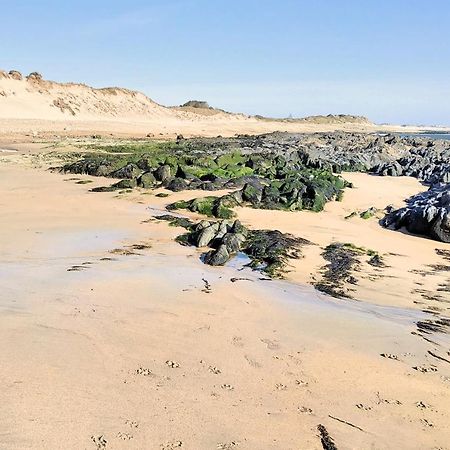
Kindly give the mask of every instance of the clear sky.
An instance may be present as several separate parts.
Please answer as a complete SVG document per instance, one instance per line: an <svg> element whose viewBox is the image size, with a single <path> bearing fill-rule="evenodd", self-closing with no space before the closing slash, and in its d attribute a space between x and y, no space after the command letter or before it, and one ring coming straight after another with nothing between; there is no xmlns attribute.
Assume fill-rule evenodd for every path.
<svg viewBox="0 0 450 450"><path fill-rule="evenodd" d="M229 110L280 117L335 113L363 114L377 122L450 124L450 0L126 0L0 0L0 68L42 72L45 78L61 81L78 81L97 86L117 85L141 90L162 104L179 104L191 99L206 100L212 105Z"/></svg>

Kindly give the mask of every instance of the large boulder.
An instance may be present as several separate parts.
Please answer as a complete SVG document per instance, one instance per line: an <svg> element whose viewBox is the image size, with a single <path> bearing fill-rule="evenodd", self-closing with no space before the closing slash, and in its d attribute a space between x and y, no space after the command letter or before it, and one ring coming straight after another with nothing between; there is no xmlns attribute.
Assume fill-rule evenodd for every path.
<svg viewBox="0 0 450 450"><path fill-rule="evenodd" d="M406 207L389 212L382 221L383 226L395 229L399 229L405 227L407 231L416 234L421 234L443 242L450 243L450 184L431 186L428 191L419 194L408 199Z"/></svg>

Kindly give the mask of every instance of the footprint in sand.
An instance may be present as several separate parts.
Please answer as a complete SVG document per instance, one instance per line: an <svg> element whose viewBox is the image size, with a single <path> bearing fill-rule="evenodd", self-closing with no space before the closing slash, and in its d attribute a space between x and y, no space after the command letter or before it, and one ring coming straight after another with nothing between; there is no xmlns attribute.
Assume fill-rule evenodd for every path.
<svg viewBox="0 0 450 450"><path fill-rule="evenodd" d="M117 438L122 439L120 440L127 441L133 439L133 435L126 433L118 432L117 434Z"/></svg>
<svg viewBox="0 0 450 450"><path fill-rule="evenodd" d="M280 345L275 341L274 341L267 339L260 339L265 345L266 343L267 348L271 350L276 350L280 348Z"/></svg>
<svg viewBox="0 0 450 450"><path fill-rule="evenodd" d="M222 450L230 450L238 446L240 444L236 441L232 441L228 443L218 443L217 445L217 449Z"/></svg>
<svg viewBox="0 0 450 450"><path fill-rule="evenodd" d="M91 436L92 443L93 442L96 446L96 448L100 450L102 449L106 449L107 445L107 441L103 435L98 435L100 436Z"/></svg>
<svg viewBox="0 0 450 450"><path fill-rule="evenodd" d="M167 362L166 360L166 365L171 368L179 368L180 366L180 364L174 361L170 360L168 360Z"/></svg>
<svg viewBox="0 0 450 450"><path fill-rule="evenodd" d="M251 366L255 368L261 368L262 366L261 364L247 355L245 355L245 358L249 364Z"/></svg>
<svg viewBox="0 0 450 450"><path fill-rule="evenodd" d="M380 355L381 357L393 360L395 360L399 361L399 359L397 355L389 353L381 353Z"/></svg>
<svg viewBox="0 0 450 450"><path fill-rule="evenodd" d="M399 406L403 404L398 400L394 399L385 399L380 396L379 392L377 392L377 404L387 404Z"/></svg>
<svg viewBox="0 0 450 450"><path fill-rule="evenodd" d="M312 415L313 413L312 409L304 406L302 406L298 408L298 411L303 414L305 414Z"/></svg>
<svg viewBox="0 0 450 450"><path fill-rule="evenodd" d="M232 343L234 346L242 348L244 345L242 341L242 338L238 336L234 336L232 339Z"/></svg>
<svg viewBox="0 0 450 450"><path fill-rule="evenodd" d="M434 424L426 419L421 419L420 422L426 427L430 428L434 427Z"/></svg>
<svg viewBox="0 0 450 450"><path fill-rule="evenodd" d="M214 366L209 366L209 369L208 369L211 373L216 374L216 375L221 373L221 370L218 368Z"/></svg>
<svg viewBox="0 0 450 450"><path fill-rule="evenodd" d="M234 390L234 387L232 385L228 384L222 384L221 387L222 389L232 391L230 390Z"/></svg>
<svg viewBox="0 0 450 450"><path fill-rule="evenodd" d="M279 390L283 391L287 390L287 386L281 383L277 383L275 386L276 389Z"/></svg>
<svg viewBox="0 0 450 450"><path fill-rule="evenodd" d="M127 420L125 421L125 425L129 426L131 428L135 429L139 427L139 422L135 421Z"/></svg>
<svg viewBox="0 0 450 450"><path fill-rule="evenodd" d="M431 408L431 406L422 401L419 401L415 403L415 406L420 409L427 409Z"/></svg>
<svg viewBox="0 0 450 450"><path fill-rule="evenodd" d="M414 366L413 369L422 373L428 373L437 372L438 369L434 366L432 365L428 366L422 365L424 366Z"/></svg>
<svg viewBox="0 0 450 450"><path fill-rule="evenodd" d="M150 369L146 368L139 367L139 368L135 370L135 374L147 377L145 376L154 376Z"/></svg>
<svg viewBox="0 0 450 450"><path fill-rule="evenodd" d="M174 441L163 444L161 444L161 450L173 450L179 448L183 446L183 442L181 441Z"/></svg>
<svg viewBox="0 0 450 450"><path fill-rule="evenodd" d="M358 409L368 411L372 409L372 407L365 405L361 403L359 404L356 405L356 406Z"/></svg>

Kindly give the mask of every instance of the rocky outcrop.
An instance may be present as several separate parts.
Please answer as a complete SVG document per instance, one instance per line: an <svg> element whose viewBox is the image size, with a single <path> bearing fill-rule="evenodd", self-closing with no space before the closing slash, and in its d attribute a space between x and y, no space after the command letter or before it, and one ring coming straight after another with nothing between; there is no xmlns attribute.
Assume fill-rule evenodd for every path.
<svg viewBox="0 0 450 450"><path fill-rule="evenodd" d="M195 224L185 219L167 215L155 217L156 219L169 221L174 225L181 226L187 229L187 232L176 239L183 245L190 245L200 248L210 248L202 257L205 264L216 266L221 266L225 264L239 252L246 254L251 260L250 267L261 270L273 277L282 277L285 272L290 258L297 258L301 256L301 248L305 245L311 245L310 241L274 230L250 230L243 226L238 220L202 221Z"/></svg>
<svg viewBox="0 0 450 450"><path fill-rule="evenodd" d="M382 224L386 227L397 229L405 227L407 231L416 234L424 235L443 242L450 243L450 185L447 184L431 186L428 191L416 195L409 199L406 207L392 211L382 220Z"/></svg>
<svg viewBox="0 0 450 450"><path fill-rule="evenodd" d="M206 109L212 109L206 101L191 100L179 106L182 107Z"/></svg>
<svg viewBox="0 0 450 450"><path fill-rule="evenodd" d="M248 206L265 209L279 209L292 211L306 209L320 212L328 201L341 199L345 188L351 186L338 174L342 171L362 171L381 176L412 176L431 186L450 183L450 141L419 138L405 138L395 135L382 136L373 134L336 132L312 134L275 133L257 136L242 135L232 138L213 138L179 139L172 143L153 143L149 153L129 151L130 155L88 155L83 159L65 167L65 171L136 180L136 185L143 187L164 187L175 192L197 189L208 191L227 189L231 193L220 197L213 196L174 203L171 207L175 209L185 208L208 216L226 219L232 218L234 206ZM407 207L383 221L386 226L403 227L442 240L446 239L445 218L437 219L435 215L424 225L421 217L430 218L434 207L438 209L441 216L446 205L436 206L435 201L440 202L442 197L440 189L430 190L430 198L423 204ZM361 217L367 218L377 215L376 211L367 210L361 213Z"/></svg>

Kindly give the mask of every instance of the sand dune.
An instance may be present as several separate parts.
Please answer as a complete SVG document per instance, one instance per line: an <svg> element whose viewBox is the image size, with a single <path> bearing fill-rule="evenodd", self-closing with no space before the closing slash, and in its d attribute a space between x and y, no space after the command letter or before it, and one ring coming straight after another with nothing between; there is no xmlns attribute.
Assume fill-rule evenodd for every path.
<svg viewBox="0 0 450 450"><path fill-rule="evenodd" d="M20 73L0 71L0 136L5 138L31 136L77 135L104 134L118 136L144 137L148 134L167 136L172 136L181 133L187 136L198 135L210 136L221 135L227 136L242 133L254 134L275 131L309 132L342 130L357 131L421 131L419 127L379 126L362 117L341 115L319 116L293 120L281 120L230 113L217 109L209 109L189 107L166 107L158 104L142 93L118 87L96 89L80 83L60 83L43 79L40 74L34 73L24 78Z"/></svg>

